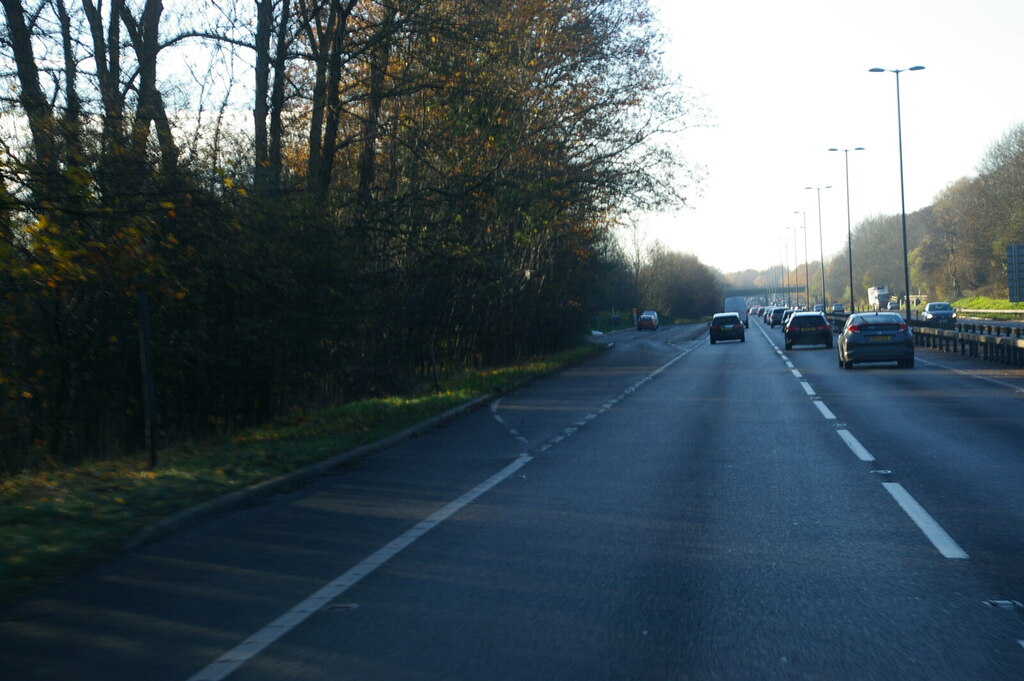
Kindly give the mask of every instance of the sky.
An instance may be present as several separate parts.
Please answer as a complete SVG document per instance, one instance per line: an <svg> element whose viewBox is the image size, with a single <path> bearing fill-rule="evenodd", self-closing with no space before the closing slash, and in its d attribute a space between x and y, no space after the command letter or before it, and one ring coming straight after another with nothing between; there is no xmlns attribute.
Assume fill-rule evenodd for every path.
<svg viewBox="0 0 1024 681"><path fill-rule="evenodd" d="M849 203L852 226L871 216L901 214L896 74L868 72L870 68L903 69L923 64L924 70L899 74L906 209L909 213L932 204L938 194L962 177L973 177L991 147L1024 122L1024 51L1019 44L1024 25L1024 0L650 0L669 39L663 60L710 112L708 124L684 130L676 141L690 164L705 167L704 179L689 194L689 208L642 218L649 239L657 239L671 250L695 254L702 262L726 273L805 261L817 261L821 251L827 260L845 247L848 227L844 155L849 159ZM864 151L828 152L831 147ZM818 194L822 212L819 242Z"/></svg>

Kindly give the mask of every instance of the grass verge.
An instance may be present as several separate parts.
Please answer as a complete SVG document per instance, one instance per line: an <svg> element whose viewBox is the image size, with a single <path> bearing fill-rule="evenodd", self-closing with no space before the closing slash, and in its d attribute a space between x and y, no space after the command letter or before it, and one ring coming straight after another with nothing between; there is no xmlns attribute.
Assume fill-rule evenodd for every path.
<svg viewBox="0 0 1024 681"><path fill-rule="evenodd" d="M143 458L94 463L18 476L0 482L0 602L8 601L95 564L119 551L136 532L174 513L247 486L269 480L387 436L481 396L499 393L531 377L553 373L600 353L601 345L585 344L564 353L515 366L483 371L467 371L446 380L439 393L365 400L310 413L297 412L274 423L236 433L230 437L160 451L161 466L151 470Z"/></svg>
<svg viewBox="0 0 1024 681"><path fill-rule="evenodd" d="M1019 311L1024 310L1024 303L1014 303L1004 299L977 296L953 301L953 306L960 309L977 310L996 310ZM1010 314L986 313L983 318L995 321L1020 321L1024 318L1019 314Z"/></svg>

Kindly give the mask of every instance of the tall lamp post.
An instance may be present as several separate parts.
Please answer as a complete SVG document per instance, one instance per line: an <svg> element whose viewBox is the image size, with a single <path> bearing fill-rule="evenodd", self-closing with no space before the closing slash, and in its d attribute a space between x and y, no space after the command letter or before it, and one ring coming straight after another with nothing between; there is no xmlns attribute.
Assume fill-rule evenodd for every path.
<svg viewBox="0 0 1024 681"><path fill-rule="evenodd" d="M821 198L820 193L822 189L832 189L831 185L823 187L807 187L804 189L815 189L817 193L818 216L819 228L819 245L820 259L822 302L823 308L826 303L823 249L822 216L821 207Z"/></svg>
<svg viewBox="0 0 1024 681"><path fill-rule="evenodd" d="M849 151L853 151L866 150L862 146L851 149L830 148L829 151L844 151L845 173L846 191L848 222L848 253L849 275L850 299L850 313L855 312L852 258L852 224L850 206L849 175L848 155Z"/></svg>
<svg viewBox="0 0 1024 681"><path fill-rule="evenodd" d="M803 218L802 223L802 229L804 230L805 252L805 302L807 307L810 308L809 297L809 287L808 274L809 270L808 263L807 235L806 220L806 211L794 211L794 214L802 214Z"/></svg>
<svg viewBox="0 0 1024 681"><path fill-rule="evenodd" d="M784 259L784 263L782 269L782 290L785 292L788 302L789 290L788 290L791 285L791 278L789 266L789 260L788 237L784 236L783 235L782 240Z"/></svg>
<svg viewBox="0 0 1024 681"><path fill-rule="evenodd" d="M905 306L907 322L911 320L909 270L906 218L903 158L902 145L902 132L899 79L899 74L905 71L917 71L922 70L926 67L918 65L904 69L886 69L878 67L869 69L869 72L876 73L892 72L896 77L896 89L900 175L902 230L904 265L904 278L906 301Z"/></svg>
<svg viewBox="0 0 1024 681"><path fill-rule="evenodd" d="M799 283L799 276L797 271L799 264L799 253L797 235L797 231L798 227L792 227L794 245L793 252L794 257L793 260L794 264L793 269L793 273L790 278L791 288L798 289ZM795 290L796 298L797 307L799 305L799 299L798 290ZM787 227L787 231L791 228Z"/></svg>

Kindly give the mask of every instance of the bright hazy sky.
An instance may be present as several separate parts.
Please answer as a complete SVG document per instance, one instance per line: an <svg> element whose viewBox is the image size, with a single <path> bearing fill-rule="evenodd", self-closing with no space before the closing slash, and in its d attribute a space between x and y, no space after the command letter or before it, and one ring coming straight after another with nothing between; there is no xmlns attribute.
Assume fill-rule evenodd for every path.
<svg viewBox="0 0 1024 681"><path fill-rule="evenodd" d="M690 162L708 168L699 196L692 197L689 209L647 220L648 232L672 250L691 253L724 272L782 264L787 242L792 265L794 227L800 264L804 258L804 212L810 262L819 259L817 192L804 187L833 186L821 192L823 248L826 260L843 248L847 237L846 189L843 153L826 149L866 147L849 153L850 203L853 227L868 216L900 214L896 79L893 73L869 73L868 68L904 69L921 64L926 70L899 74L907 213L931 204L940 192L961 177L972 176L991 146L1024 121L1024 0L651 0L671 40L664 61L696 91L712 115L713 127L684 131L678 140Z"/></svg>

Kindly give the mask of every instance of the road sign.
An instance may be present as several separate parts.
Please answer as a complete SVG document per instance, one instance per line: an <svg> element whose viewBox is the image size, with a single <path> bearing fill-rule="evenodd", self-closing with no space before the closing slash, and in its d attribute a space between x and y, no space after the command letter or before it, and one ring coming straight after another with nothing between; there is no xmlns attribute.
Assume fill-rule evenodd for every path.
<svg viewBox="0 0 1024 681"><path fill-rule="evenodd" d="M1010 302L1024 302L1024 244L1012 244L1007 247L1007 271L1009 295Z"/></svg>

